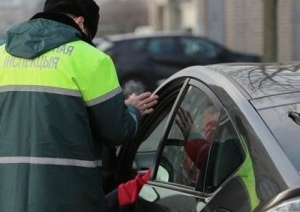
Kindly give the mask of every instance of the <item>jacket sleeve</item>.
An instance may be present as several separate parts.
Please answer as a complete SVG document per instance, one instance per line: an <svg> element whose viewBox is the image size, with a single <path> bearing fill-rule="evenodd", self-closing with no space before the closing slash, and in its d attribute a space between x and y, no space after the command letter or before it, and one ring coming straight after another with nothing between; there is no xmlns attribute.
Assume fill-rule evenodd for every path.
<svg viewBox="0 0 300 212"><path fill-rule="evenodd" d="M117 189L118 198L119 206L124 206L130 204L135 203L138 197L138 195L144 184L149 180L151 172L151 169L149 169L146 173L142 174L138 174L135 178L125 183L119 185Z"/></svg>
<svg viewBox="0 0 300 212"><path fill-rule="evenodd" d="M118 145L132 139L138 127L141 115L137 109L133 106L127 106L124 102L124 96L118 80L114 65L111 59L107 55L99 64L93 77L85 90L84 95L87 106L88 113L91 123L92 130L94 137L98 140L103 140L110 145Z"/></svg>

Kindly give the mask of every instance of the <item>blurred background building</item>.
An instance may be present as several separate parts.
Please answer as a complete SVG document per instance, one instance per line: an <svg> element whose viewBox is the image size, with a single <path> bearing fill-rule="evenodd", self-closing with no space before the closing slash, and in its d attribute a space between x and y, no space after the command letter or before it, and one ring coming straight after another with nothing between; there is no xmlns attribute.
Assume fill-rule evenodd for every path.
<svg viewBox="0 0 300 212"><path fill-rule="evenodd" d="M191 30L194 34L204 36L223 44L232 49L242 52L248 52L262 55L263 49L263 0L228 0L224 1L216 0L152 0L149 5L150 17L150 26L155 30L169 31L178 30ZM296 60L300 60L300 45L299 41L300 25L300 0L278 0L278 61Z"/></svg>
<svg viewBox="0 0 300 212"><path fill-rule="evenodd" d="M132 32L175 31L187 31L197 35L203 36L218 42L228 47L232 50L263 55L263 0L228 0L224 1L216 0L96 0L100 6L101 18L97 36L104 36L112 34L116 34ZM300 0L278 0L278 61L300 60L300 42L298 38L300 37ZM41 10L45 0L0 0L0 35L4 35L7 29L14 24L25 20L29 18L36 12Z"/></svg>
<svg viewBox="0 0 300 212"><path fill-rule="evenodd" d="M39 0L0 0L0 36L5 34L6 30L16 23L21 22L30 18L35 12L40 10L41 9L43 5L43 1Z"/></svg>

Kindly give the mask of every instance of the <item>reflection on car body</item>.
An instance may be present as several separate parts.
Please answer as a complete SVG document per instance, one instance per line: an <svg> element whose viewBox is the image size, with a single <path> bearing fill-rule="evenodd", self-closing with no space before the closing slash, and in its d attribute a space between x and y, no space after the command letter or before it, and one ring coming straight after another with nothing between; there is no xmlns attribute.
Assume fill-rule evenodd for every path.
<svg viewBox="0 0 300 212"><path fill-rule="evenodd" d="M142 172L153 166L151 178L141 191L137 202L131 209L135 211L229 211L233 212L238 211L300 211L300 141L300 127L296 120L300 111L300 63L293 62L284 64L239 63L189 67L175 74L162 84L155 92L160 96L160 100L153 113L143 119L140 129L134 141L123 146L118 157L118 168L116 172L117 183L124 182L130 178L137 172ZM212 142L208 145L209 153L197 152L201 147L195 145L194 151L198 154L196 158L201 160L203 165L199 171L195 165L186 166L184 152L191 136L199 141L204 142L204 135L202 131L195 133L195 126L203 125L205 105L209 100L220 113L212 137ZM192 124L186 137L176 121L182 112L182 108L190 112L193 118ZM133 162L138 165L132 167Z"/></svg>
<svg viewBox="0 0 300 212"><path fill-rule="evenodd" d="M166 33L154 33L156 34L142 35L128 34L110 36L106 39L111 41L111 46L102 49L111 56L115 63L119 78L125 94L129 94L133 92L139 93L145 91L145 90L152 91L167 78L179 70L192 65L202 65L232 62L259 62L261 58L256 55L244 54L231 51L225 47L206 38L198 36L194 36L180 33L164 34Z"/></svg>

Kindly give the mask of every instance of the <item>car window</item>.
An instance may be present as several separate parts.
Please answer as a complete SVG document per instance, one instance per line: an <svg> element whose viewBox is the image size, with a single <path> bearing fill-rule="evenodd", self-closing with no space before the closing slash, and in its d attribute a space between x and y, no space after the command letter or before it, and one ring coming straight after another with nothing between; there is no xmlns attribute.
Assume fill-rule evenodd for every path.
<svg viewBox="0 0 300 212"><path fill-rule="evenodd" d="M237 170L241 165L245 159L245 154L243 146L235 129L234 126L225 111L223 111L216 131L216 135L210 152L210 156L209 163L207 171L207 184L205 189L207 193L213 192L219 188L223 182ZM199 184L199 188L200 190L204 184Z"/></svg>
<svg viewBox="0 0 300 212"><path fill-rule="evenodd" d="M117 42L116 47L118 50L118 51L123 53L124 54L135 53L139 53L143 51L145 47L146 41L146 39L133 39L131 40L126 40L119 42Z"/></svg>
<svg viewBox="0 0 300 212"><path fill-rule="evenodd" d="M159 160L159 168L156 176L156 180L169 182L191 187L195 187L198 178L203 176L207 161L209 150L214 136L215 128L220 113L218 109L205 93L195 87L191 86L188 90L183 100L178 109L167 138L164 142L162 153ZM165 177L167 172L169 177Z"/></svg>
<svg viewBox="0 0 300 212"><path fill-rule="evenodd" d="M134 142L129 151L135 152L134 148L136 145L137 150L134 156L134 160L132 166L134 171L144 171L153 165L153 164L159 144L165 134L166 129L166 125L169 119L169 116L181 90L183 85L186 80L183 78L173 82L169 85L161 92L157 93L161 100L159 101L154 110L150 115L144 118L142 122L138 133Z"/></svg>
<svg viewBox="0 0 300 212"><path fill-rule="evenodd" d="M138 152L143 152L156 151L158 148L158 146L164 132L164 127L166 123L169 113L162 119L162 120L149 136L149 138L148 136L139 147L138 150Z"/></svg>
<svg viewBox="0 0 300 212"><path fill-rule="evenodd" d="M178 50L178 48L175 42L177 41L173 38L152 38L149 42L147 49L148 53L154 55L171 54L177 54Z"/></svg>
<svg viewBox="0 0 300 212"><path fill-rule="evenodd" d="M212 58L210 57L215 57L217 56L221 49L216 45L215 45L207 40L206 40L199 38L195 38L183 37L185 38L180 38L180 43L183 49L183 54L187 56L192 57L198 56Z"/></svg>
<svg viewBox="0 0 300 212"><path fill-rule="evenodd" d="M299 118L300 108L300 104L293 104L289 105L264 109L259 111L259 113L266 123L278 141L285 152L287 156L293 164L298 172L300 173L300 165L299 154L300 144L299 140L300 134L300 126L298 122Z"/></svg>

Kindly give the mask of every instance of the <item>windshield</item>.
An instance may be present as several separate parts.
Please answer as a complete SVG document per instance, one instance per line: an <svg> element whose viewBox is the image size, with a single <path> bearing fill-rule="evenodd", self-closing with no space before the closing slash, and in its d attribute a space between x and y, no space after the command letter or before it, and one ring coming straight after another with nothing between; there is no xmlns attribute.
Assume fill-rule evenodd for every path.
<svg viewBox="0 0 300 212"><path fill-rule="evenodd" d="M295 104L270 108L259 111L260 114L284 150L287 156L291 161L300 174L300 156L299 152L300 148L300 121L299 123L300 103Z"/></svg>

